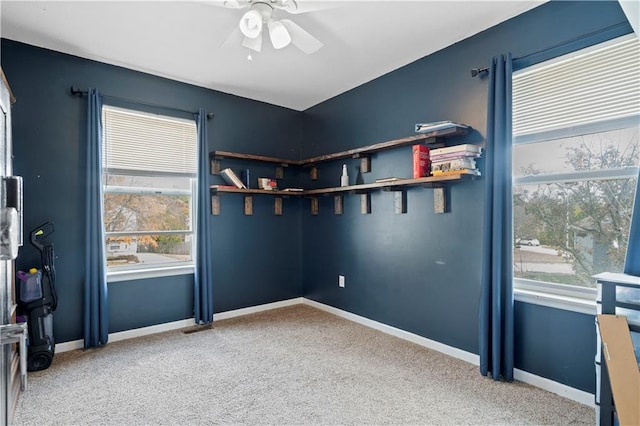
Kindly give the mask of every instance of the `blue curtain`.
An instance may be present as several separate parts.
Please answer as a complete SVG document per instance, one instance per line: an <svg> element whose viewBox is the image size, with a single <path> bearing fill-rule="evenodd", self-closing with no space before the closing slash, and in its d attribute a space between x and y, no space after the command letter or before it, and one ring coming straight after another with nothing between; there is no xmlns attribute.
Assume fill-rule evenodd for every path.
<svg viewBox="0 0 640 426"><path fill-rule="evenodd" d="M207 136L207 111L201 108L196 118L198 137L198 182L197 205L197 242L196 265L194 277L194 315L196 324L204 324L213 322L213 277L212 264L211 229L209 209L210 203L210 190L208 180L209 168Z"/></svg>
<svg viewBox="0 0 640 426"><path fill-rule="evenodd" d="M96 89L89 89L88 96L87 135L87 158L86 231L85 254L84 305L84 347L89 348L106 344L108 339L108 294L106 278L105 241L103 214L103 192L101 162L102 146L102 98Z"/></svg>
<svg viewBox="0 0 640 426"><path fill-rule="evenodd" d="M640 276L640 174L638 177L632 216L625 262L624 269L624 273L636 276Z"/></svg>
<svg viewBox="0 0 640 426"><path fill-rule="evenodd" d="M511 54L493 57L489 77L487 131L485 157L485 184L484 229L481 286L481 297L479 309L479 349L481 374L486 376L490 372L495 380L503 379L509 381L513 381L514 347L514 322L512 240L512 90L512 61Z"/></svg>

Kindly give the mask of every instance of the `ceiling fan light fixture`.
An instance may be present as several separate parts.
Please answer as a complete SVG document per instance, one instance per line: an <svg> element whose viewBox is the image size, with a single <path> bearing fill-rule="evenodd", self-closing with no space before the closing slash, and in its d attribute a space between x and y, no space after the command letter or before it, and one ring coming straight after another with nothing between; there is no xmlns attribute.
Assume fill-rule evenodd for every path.
<svg viewBox="0 0 640 426"><path fill-rule="evenodd" d="M252 39L256 38L260 35L262 31L263 19L261 13L256 10L252 9L245 13L242 17L239 24L240 29L244 36Z"/></svg>
<svg viewBox="0 0 640 426"><path fill-rule="evenodd" d="M242 45L247 48L256 52L260 52L261 51L262 43L262 35L261 33L255 38L244 37Z"/></svg>
<svg viewBox="0 0 640 426"><path fill-rule="evenodd" d="M270 20L268 23L269 34L272 44L275 49L280 49L285 47L291 43L291 36L285 26L281 22L273 20Z"/></svg>

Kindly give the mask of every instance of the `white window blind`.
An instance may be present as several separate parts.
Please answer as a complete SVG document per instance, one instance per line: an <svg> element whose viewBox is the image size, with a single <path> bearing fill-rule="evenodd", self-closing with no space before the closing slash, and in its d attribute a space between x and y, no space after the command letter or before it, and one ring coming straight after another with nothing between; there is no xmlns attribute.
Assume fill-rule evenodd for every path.
<svg viewBox="0 0 640 426"><path fill-rule="evenodd" d="M513 136L532 134L602 121L634 116L640 114L640 41L635 37L613 40L608 46L596 50L586 49L575 55L564 55L561 60L545 62L513 75Z"/></svg>
<svg viewBox="0 0 640 426"><path fill-rule="evenodd" d="M197 172L197 135L195 121L157 115L135 111L126 110L110 106L103 106L103 166L107 171L123 173L132 172L151 172L155 174L175 174L195 176Z"/></svg>

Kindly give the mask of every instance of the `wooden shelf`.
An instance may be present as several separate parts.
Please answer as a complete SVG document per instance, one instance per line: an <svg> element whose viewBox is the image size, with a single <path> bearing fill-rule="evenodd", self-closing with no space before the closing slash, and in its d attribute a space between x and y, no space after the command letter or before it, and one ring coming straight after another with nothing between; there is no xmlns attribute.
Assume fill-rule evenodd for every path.
<svg viewBox="0 0 640 426"><path fill-rule="evenodd" d="M361 214L371 214L371 207L370 192L376 190L396 191L394 199L396 213L407 213L405 190L408 186L434 187L434 209L436 213L446 213L446 203L444 189L448 183L474 179L476 175L462 174L453 174L443 176L434 176L412 179L402 179L386 182L379 182L341 187L333 187L299 191L264 190L258 189L246 189L215 185L211 186L211 211L213 215L220 215L221 209L219 194L226 193L244 194L244 215L253 215L252 195L269 195L274 197L274 215L282 215L282 198L290 196L303 196L311 198L311 211L313 215L317 215L319 211L318 195L334 195L334 214L342 214L343 210L342 196L346 193L361 193Z"/></svg>
<svg viewBox="0 0 640 426"><path fill-rule="evenodd" d="M357 158L386 149L395 148L408 145L413 145L421 143L433 143L437 142L436 138L445 137L450 137L467 134L469 131L469 127L452 122L452 127L447 128L428 133L419 134L403 138L388 141L349 150L305 159L300 161L299 164L304 165L311 165L322 162L346 158Z"/></svg>
<svg viewBox="0 0 640 426"><path fill-rule="evenodd" d="M344 187L334 187L309 190L305 190L302 194L306 196L312 195L336 193L355 192L362 192L379 189L389 189L420 185L427 186L439 186L438 183L466 180L476 177L468 174L453 174L442 176L434 176L412 179L399 179L394 181L373 183L356 185L352 185Z"/></svg>
<svg viewBox="0 0 640 426"><path fill-rule="evenodd" d="M272 190L250 189L237 188L225 186L217 185L212 185L210 188L213 193L238 193L250 195L253 194L265 195L280 196L300 196L304 194L304 191L294 191Z"/></svg>
<svg viewBox="0 0 640 426"><path fill-rule="evenodd" d="M317 215L319 207L318 195L334 195L334 214L343 214L343 197L345 193L359 193L361 197L361 213L366 214L371 213L371 192L378 189L394 192L395 213L407 213L406 188L412 186L434 187L434 212L439 213L447 212L446 191L447 184L463 180L472 180L477 176L466 174L452 174L443 176L432 176L415 179L402 179L341 187L334 187L297 191L243 189L222 185L211 185L211 210L213 215L219 215L221 210L220 194L231 193L244 194L244 215L253 215L252 195L269 195L274 197L274 215L282 215L282 197L301 196L310 198L312 215ZM264 156L223 151L210 151L211 174L221 173L220 160L227 158L264 162L276 164L275 179L281 179L284 175L284 166L302 166L309 167L311 180L318 180L318 163L347 158L360 158L360 173L371 172L371 161L370 154L383 150L418 144L428 144L432 146L443 143L442 138L464 135L471 129L467 126L452 122L446 122L445 127L432 132L419 134L335 153L318 156L300 160L293 160Z"/></svg>
<svg viewBox="0 0 640 426"><path fill-rule="evenodd" d="M291 160L272 157L255 155L224 151L217 150L213 151L209 154L210 159L218 159L229 158L247 160L256 161L279 164L284 166L293 165L299 165L301 161L295 160Z"/></svg>
<svg viewBox="0 0 640 426"><path fill-rule="evenodd" d="M213 151L209 153L210 167L210 174L219 174L221 169L220 164L220 159L229 158L272 163L276 165L275 172L275 179L282 179L284 176L284 167L287 167L291 165L299 165L300 162L296 160L290 160L272 157L238 153L225 151Z"/></svg>
<svg viewBox="0 0 640 426"><path fill-rule="evenodd" d="M453 174L443 176L434 176L411 179L401 179L385 182L377 182L365 184L307 190L303 191L303 195L311 198L311 215L319 215L319 210L318 195L328 195L332 194L334 197L334 214L338 215L343 213L343 202L342 198L345 193L349 194L354 193L360 194L360 209L362 214L371 214L371 192L375 190L380 190L394 192L394 209L397 214L403 214L407 212L406 187L419 186L434 188L434 213L445 213L447 210L447 197L445 190L448 184L464 180L471 180L475 178L475 175L465 174Z"/></svg>
<svg viewBox="0 0 640 426"><path fill-rule="evenodd" d="M310 196L322 194L360 192L369 191L379 189L390 189L411 186L423 185L424 186L437 186L442 183L473 179L477 176L466 174L453 174L442 176L434 176L412 179L401 179L385 182L379 182L341 187L332 187L300 191L269 190L236 188L222 185L212 185L211 188L212 193L228 193L253 194L279 196Z"/></svg>
<svg viewBox="0 0 640 426"><path fill-rule="evenodd" d="M210 159L217 159L230 158L265 162L278 164L286 166L293 165L312 165L322 162L346 158L357 158L383 150L422 143L435 143L437 138L451 137L468 134L470 128L464 125L452 122L450 127L438 130L428 133L422 133L407 137L378 143L340 152L318 156L300 160L294 160L271 157L217 150L210 152Z"/></svg>
<svg viewBox="0 0 640 426"><path fill-rule="evenodd" d="M253 214L253 208L252 195L267 195L275 197L274 202L274 214L278 216L283 215L282 197L299 196L303 195L303 191L266 190L248 188L248 189L217 185L213 185L210 187L211 193L211 215L221 215L221 205L219 195L219 194L228 193L244 194L244 214L249 216Z"/></svg>

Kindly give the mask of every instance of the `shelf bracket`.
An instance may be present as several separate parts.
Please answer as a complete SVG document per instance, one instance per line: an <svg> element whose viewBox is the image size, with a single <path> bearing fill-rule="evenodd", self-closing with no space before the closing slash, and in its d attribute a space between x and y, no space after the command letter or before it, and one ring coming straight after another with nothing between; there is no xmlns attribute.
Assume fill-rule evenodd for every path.
<svg viewBox="0 0 640 426"><path fill-rule="evenodd" d="M310 179L316 181L314 180L318 180L318 170L317 166L313 165L312 165L310 169Z"/></svg>
<svg viewBox="0 0 640 426"><path fill-rule="evenodd" d="M371 212L371 196L369 192L365 192L360 194L360 198L361 214L370 214Z"/></svg>
<svg viewBox="0 0 640 426"><path fill-rule="evenodd" d="M214 215L220 215L221 209L220 203L220 199L219 195L212 195L211 198L211 214Z"/></svg>
<svg viewBox="0 0 640 426"><path fill-rule="evenodd" d="M314 215L318 215L319 213L319 204L318 197L312 197L310 198L311 202L311 214Z"/></svg>
<svg viewBox="0 0 640 426"><path fill-rule="evenodd" d="M339 215L343 214L343 195L335 195L334 198L334 214Z"/></svg>
<svg viewBox="0 0 640 426"><path fill-rule="evenodd" d="M447 191L445 187L434 187L433 193L434 209L434 213L439 214L446 213L448 212L447 203Z"/></svg>
<svg viewBox="0 0 640 426"><path fill-rule="evenodd" d="M360 169L361 173L367 173L371 171L371 160L370 156L362 156L360 160Z"/></svg>
<svg viewBox="0 0 640 426"><path fill-rule="evenodd" d="M283 201L282 197L277 196L274 200L274 214L277 216L282 216L283 214Z"/></svg>
<svg viewBox="0 0 640 426"><path fill-rule="evenodd" d="M284 167L283 165L279 165L275 167L275 179L283 179L284 177Z"/></svg>
<svg viewBox="0 0 640 426"><path fill-rule="evenodd" d="M407 202L406 191L401 189L393 189L394 197L394 210L396 214L403 214L407 213Z"/></svg>
<svg viewBox="0 0 640 426"><path fill-rule="evenodd" d="M220 161L214 158L213 157L210 161L210 174L215 175L220 174L221 169L220 168Z"/></svg>
<svg viewBox="0 0 640 426"><path fill-rule="evenodd" d="M248 216L253 215L253 205L252 201L253 197L249 195L245 195L244 198L244 214Z"/></svg>

